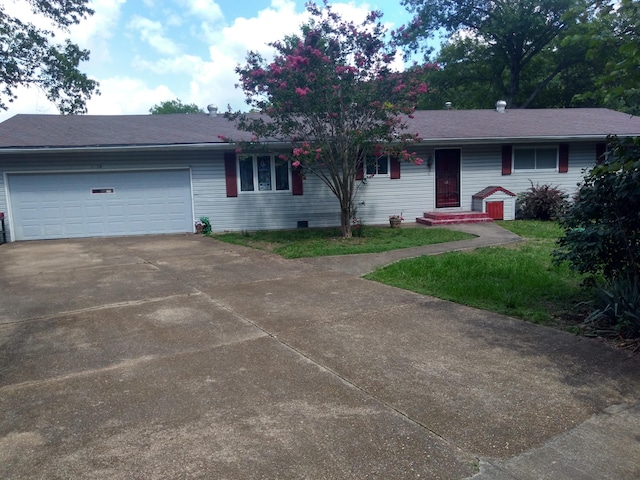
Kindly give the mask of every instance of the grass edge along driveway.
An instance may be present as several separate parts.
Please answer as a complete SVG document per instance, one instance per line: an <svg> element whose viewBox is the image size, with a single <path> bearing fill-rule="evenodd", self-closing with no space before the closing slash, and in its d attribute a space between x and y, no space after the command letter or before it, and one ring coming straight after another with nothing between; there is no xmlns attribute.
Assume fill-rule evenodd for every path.
<svg viewBox="0 0 640 480"><path fill-rule="evenodd" d="M272 252L288 259L299 258L354 254L377 253L419 246L469 239L475 236L463 232L455 231L444 228L397 228L365 226L361 236L355 236L350 239L343 239L339 228L307 229L246 232L217 234L211 235L216 239L226 242Z"/></svg>
<svg viewBox="0 0 640 480"><path fill-rule="evenodd" d="M555 222L526 221L497 222L503 227L523 237L525 242L503 247L489 247L463 252L452 252L434 256L427 256L403 260L368 274L365 278L419 293L545 325L574 330L576 325L583 320L585 307L579 305L591 298L588 291L580 287L582 277L564 265L553 265L551 254L562 231Z"/></svg>

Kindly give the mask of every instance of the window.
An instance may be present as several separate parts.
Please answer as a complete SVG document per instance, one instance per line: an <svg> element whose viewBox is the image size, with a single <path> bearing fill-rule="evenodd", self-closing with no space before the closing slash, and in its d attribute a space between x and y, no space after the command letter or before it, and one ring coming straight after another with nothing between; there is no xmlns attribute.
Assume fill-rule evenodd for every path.
<svg viewBox="0 0 640 480"><path fill-rule="evenodd" d="M290 171L288 162L284 162L278 159L277 155L261 154L247 155L238 157L238 173L240 192L290 191Z"/></svg>
<svg viewBox="0 0 640 480"><path fill-rule="evenodd" d="M389 157L387 156L378 157L368 156L366 159L366 175L369 176L381 175L382 176L389 176Z"/></svg>
<svg viewBox="0 0 640 480"><path fill-rule="evenodd" d="M528 147L524 148L514 148L513 153L513 164L514 170L552 169L557 169L558 163L558 151L556 147Z"/></svg>

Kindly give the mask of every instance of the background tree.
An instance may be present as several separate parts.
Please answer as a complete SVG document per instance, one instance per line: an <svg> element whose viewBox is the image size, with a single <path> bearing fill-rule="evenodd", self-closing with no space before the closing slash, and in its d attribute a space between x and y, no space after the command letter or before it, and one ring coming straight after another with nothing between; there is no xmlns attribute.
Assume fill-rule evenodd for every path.
<svg viewBox="0 0 640 480"><path fill-rule="evenodd" d="M411 23L394 33L397 41L412 51L422 50L431 53L425 41L443 33L451 35L449 42L435 59L443 68L434 75L433 89L453 97L447 99L464 108L486 106L478 105L479 99L491 98L493 102L500 98L506 100L511 108L534 106L536 98L544 91L558 85L558 76L584 63L588 44L574 40L585 28L595 11L595 0L403 0L403 5L416 16ZM572 91L563 96L573 98Z"/></svg>
<svg viewBox="0 0 640 480"><path fill-rule="evenodd" d="M321 8L314 4L307 4L311 19L302 28L302 33L271 44L277 53L273 61L269 63L257 53L249 52L246 65L237 68L248 105L260 112L261 116L228 112L228 118L237 121L239 129L254 133L256 140L251 148L269 148L270 142L288 143L293 154L280 156L282 160L291 160L294 167L303 175L312 174L318 177L338 199L343 237L350 237L358 172L362 170L367 156L380 157L391 154L406 161L422 162L406 149L417 137L406 131L404 119L413 112L419 95L426 93L427 87L419 78L420 71L416 68L404 74L392 71L391 66L395 53L385 39L385 30L379 21L381 13L372 11L361 25L344 21L326 4Z"/></svg>
<svg viewBox="0 0 640 480"><path fill-rule="evenodd" d="M608 5L599 10L597 18L592 27L581 40L590 46L588 58L601 64L604 70L596 81L597 88L594 93L583 95L584 99L595 98L611 108L631 113L636 115L640 114L640 2L636 0L622 0L614 5Z"/></svg>
<svg viewBox="0 0 640 480"><path fill-rule="evenodd" d="M48 99L54 103L62 114L86 113L86 100L97 91L98 84L79 71L80 62L89 60L89 51L80 49L77 45L68 40L61 44L52 43L54 35L52 31L40 28L7 14L3 5L0 6L0 109L6 110L11 102L17 98L15 91L18 86L36 86L43 89ZM94 13L87 5L87 0L28 0L34 13L44 16L51 21L52 26L65 30Z"/></svg>
<svg viewBox="0 0 640 480"><path fill-rule="evenodd" d="M171 100L165 101L155 105L149 110L150 114L178 114L201 113L205 113L204 110L199 107L195 104L183 104L180 99Z"/></svg>

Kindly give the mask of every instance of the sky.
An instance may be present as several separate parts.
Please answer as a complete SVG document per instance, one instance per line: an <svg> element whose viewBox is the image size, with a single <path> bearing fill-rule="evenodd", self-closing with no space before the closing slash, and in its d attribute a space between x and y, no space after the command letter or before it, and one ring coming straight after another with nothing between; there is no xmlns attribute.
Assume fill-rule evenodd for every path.
<svg viewBox="0 0 640 480"><path fill-rule="evenodd" d="M89 3L96 13L67 32L58 32L55 39L61 42L66 36L82 48L91 50L90 60L81 64L81 70L100 83L100 96L95 95L87 104L89 115L148 114L151 107L164 101L178 98L184 103L194 103L205 110L207 105L214 104L222 111L229 105L235 110L246 108L241 90L235 88L238 78L234 70L238 64L243 64L248 50L258 51L269 57L271 50L267 44L297 31L305 19L304 0L93 0ZM384 12L382 21L391 30L409 22L411 16L397 0L354 0L330 3L345 19L362 20L369 11L375 9ZM37 88L21 88L8 111L0 111L0 122L18 113L41 114L58 114L56 107L47 100L45 94ZM30 20L40 27L53 28L42 18L33 16L25 0L10 0L4 4L8 12L23 20Z"/></svg>

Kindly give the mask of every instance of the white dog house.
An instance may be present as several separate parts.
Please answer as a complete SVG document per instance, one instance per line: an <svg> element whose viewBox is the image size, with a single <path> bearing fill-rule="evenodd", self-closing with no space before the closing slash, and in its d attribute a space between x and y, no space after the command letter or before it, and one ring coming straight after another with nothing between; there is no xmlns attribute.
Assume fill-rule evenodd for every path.
<svg viewBox="0 0 640 480"><path fill-rule="evenodd" d="M495 220L514 220L516 208L516 194L513 193L500 186L489 186L472 196L472 210L485 213Z"/></svg>

